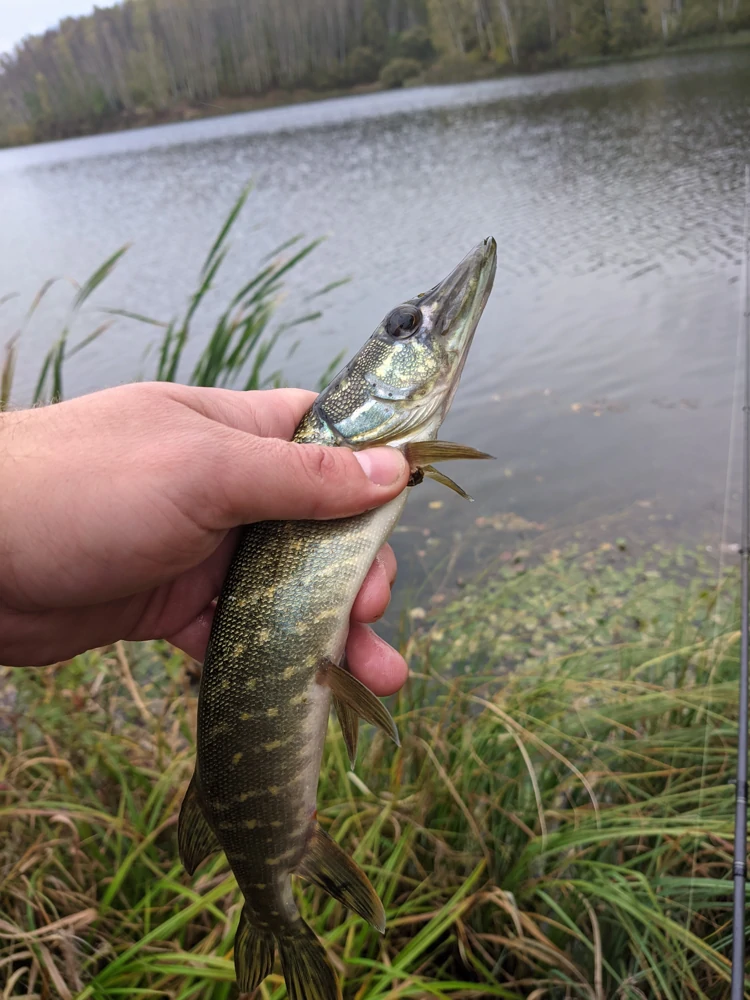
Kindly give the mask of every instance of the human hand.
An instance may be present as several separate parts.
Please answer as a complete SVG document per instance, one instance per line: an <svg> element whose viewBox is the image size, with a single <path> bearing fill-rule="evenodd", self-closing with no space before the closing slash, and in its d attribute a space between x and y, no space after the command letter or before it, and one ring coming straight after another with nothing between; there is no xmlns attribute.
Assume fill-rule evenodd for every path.
<svg viewBox="0 0 750 1000"><path fill-rule="evenodd" d="M120 639L141 640L164 637L200 661L204 656L216 599L235 548L239 525L266 519L335 518L359 513L392 499L407 485L408 463L395 448L379 448L356 454L348 449L288 443L316 394L299 389L246 392L147 382L110 389L48 407L0 414L0 664L24 666L55 662ZM396 571L394 552L386 545L376 560L354 604L347 654L350 669L378 695L391 694L404 683L407 669L402 657L366 627L385 612Z"/></svg>

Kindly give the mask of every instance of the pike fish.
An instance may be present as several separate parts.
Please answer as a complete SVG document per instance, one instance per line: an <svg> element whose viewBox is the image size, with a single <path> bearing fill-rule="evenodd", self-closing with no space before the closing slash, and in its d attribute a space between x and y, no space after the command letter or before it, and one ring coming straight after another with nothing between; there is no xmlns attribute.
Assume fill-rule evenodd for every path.
<svg viewBox="0 0 750 1000"><path fill-rule="evenodd" d="M404 450L413 471L409 486L395 500L362 515L329 521L267 521L246 527L221 592L208 647L199 691L196 766L178 818L180 860L190 875L212 853L223 850L245 900L233 948L239 991L252 992L272 970L277 947L290 1000L341 1000L340 985L324 948L299 912L292 891L292 875L298 875L319 886L383 933L385 910L367 877L316 821L316 794L331 704L335 707L353 766L360 718L381 728L398 744L396 726L384 705L346 669L344 651L352 605L372 561L399 519L411 487L427 475L466 496L465 492L432 465L448 459L491 457L468 447L435 440L458 385L476 327L491 291L496 265L496 242L489 237L476 247L442 283L392 309L362 348L316 400L297 428L294 441L355 449L386 445Z"/></svg>

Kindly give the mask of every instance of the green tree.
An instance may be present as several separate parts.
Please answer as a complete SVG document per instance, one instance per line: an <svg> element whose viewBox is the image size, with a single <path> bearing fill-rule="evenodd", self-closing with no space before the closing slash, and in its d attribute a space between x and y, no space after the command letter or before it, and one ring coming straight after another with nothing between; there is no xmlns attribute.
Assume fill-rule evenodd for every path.
<svg viewBox="0 0 750 1000"><path fill-rule="evenodd" d="M357 46L349 55L346 60L341 74L344 82L350 85L369 83L378 79L381 67L381 61L372 49L365 46Z"/></svg>
<svg viewBox="0 0 750 1000"><path fill-rule="evenodd" d="M383 69L380 75L380 79L382 83L386 88L391 89L402 87L407 80L419 75L422 70L422 65L418 60L398 57L389 62Z"/></svg>
<svg viewBox="0 0 750 1000"><path fill-rule="evenodd" d="M417 60L421 62L428 62L435 57L435 49L426 26L418 25L401 33L397 40L397 49L400 56Z"/></svg>
<svg viewBox="0 0 750 1000"><path fill-rule="evenodd" d="M624 51L658 40L668 44L679 36L750 27L750 0L126 0L110 7L96 7L91 15L65 19L58 27L21 43L11 55L0 58L0 143L49 138L91 131L121 114L131 118L136 107L151 113L190 103L213 103L221 96L261 95L276 87L329 87L375 81L383 69L388 86L405 80L403 63L394 69L388 61L396 58L416 61L432 82L474 78L483 73L482 61L529 66L571 57Z"/></svg>
<svg viewBox="0 0 750 1000"><path fill-rule="evenodd" d="M383 52L387 46L388 38L388 33L385 20L377 0L365 0L362 23L362 32L364 44L375 52Z"/></svg>
<svg viewBox="0 0 750 1000"><path fill-rule="evenodd" d="M596 55L608 53L610 48L610 34L605 4L605 0L575 0L572 6L572 14L574 27L571 33L575 46L574 50L575 54Z"/></svg>

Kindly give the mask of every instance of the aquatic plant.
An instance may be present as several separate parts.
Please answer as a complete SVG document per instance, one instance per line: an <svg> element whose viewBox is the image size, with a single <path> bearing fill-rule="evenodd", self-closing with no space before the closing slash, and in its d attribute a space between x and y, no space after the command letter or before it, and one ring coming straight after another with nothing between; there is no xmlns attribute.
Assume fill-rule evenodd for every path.
<svg viewBox="0 0 750 1000"><path fill-rule="evenodd" d="M43 359L33 394L33 403L58 401L64 397L64 370L72 358L106 333L119 318L162 330L160 342L156 346L156 366L152 377L159 381L184 382L194 385L253 389L281 383L281 371L266 369L281 338L290 330L320 318L321 312L315 307L281 324L273 321L284 292L285 278L320 244L321 240L305 241L300 234L287 240L259 262L258 268L243 283L210 326L203 320L199 331L203 346L191 371L186 368L185 350L198 322L198 312L213 287L230 250L229 236L249 197L251 186L247 186L234 204L209 251L199 273L197 287L189 297L185 313L166 322L129 309L111 308L100 310L108 318L72 344L74 327L82 308L107 279L129 247L124 245L98 266L84 284L74 286L74 294L63 329ZM49 291L61 279L50 279L42 286L27 311L20 328L8 340L0 367L0 412L10 405L17 358L26 330ZM344 279L332 282L307 297L308 305L342 284ZM321 377L322 382L343 357L339 354ZM0 300L0 306L14 297L9 294Z"/></svg>

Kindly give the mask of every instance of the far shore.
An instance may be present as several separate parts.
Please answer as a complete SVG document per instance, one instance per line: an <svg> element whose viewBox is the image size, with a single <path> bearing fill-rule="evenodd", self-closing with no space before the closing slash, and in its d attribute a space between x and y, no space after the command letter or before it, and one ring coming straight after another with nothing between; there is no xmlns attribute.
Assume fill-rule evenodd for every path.
<svg viewBox="0 0 750 1000"><path fill-rule="evenodd" d="M181 102L165 109L140 107L103 118L97 128L87 123L53 137L47 136L37 142L44 143L79 137L110 133L159 125L249 112L344 97L382 92L388 89L378 82L326 90L300 89L276 89L265 94L218 98L211 102ZM500 65L488 62L472 64L468 75L452 78L441 78L438 66L431 67L425 73L408 81L405 86L440 86L523 75L531 75L562 70L571 70L671 56L750 47L750 29L732 33L697 36L668 46L656 45L623 54L579 57L565 62L550 60L544 64L533 62L517 69L508 64ZM2 147L9 148L36 144L35 140Z"/></svg>

